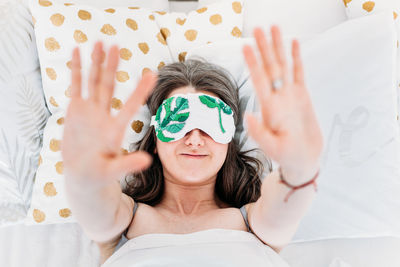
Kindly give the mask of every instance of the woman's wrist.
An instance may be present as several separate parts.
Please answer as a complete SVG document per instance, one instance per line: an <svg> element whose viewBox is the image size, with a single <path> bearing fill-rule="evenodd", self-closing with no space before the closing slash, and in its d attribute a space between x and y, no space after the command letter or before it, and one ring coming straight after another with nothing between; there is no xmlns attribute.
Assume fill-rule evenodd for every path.
<svg viewBox="0 0 400 267"><path fill-rule="evenodd" d="M293 186L299 186L312 180L319 171L319 165L316 165L313 167L301 170L293 170L285 168L281 168L281 173L285 181L289 184Z"/></svg>

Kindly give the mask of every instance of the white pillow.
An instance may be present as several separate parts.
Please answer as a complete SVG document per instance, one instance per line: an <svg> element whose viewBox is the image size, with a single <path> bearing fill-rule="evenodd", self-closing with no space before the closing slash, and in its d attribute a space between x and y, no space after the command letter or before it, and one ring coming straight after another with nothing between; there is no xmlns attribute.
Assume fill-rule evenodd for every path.
<svg viewBox="0 0 400 267"><path fill-rule="evenodd" d="M296 242L338 237L370 237L384 235L400 236L400 154L399 130L396 124L396 92L393 84L395 65L393 58L395 54L395 41L394 26L391 12L387 12L345 22L301 44L302 59L305 71L305 79L324 138L324 148L317 196L308 212L303 219L292 241ZM202 57L211 62L221 65L233 73L240 85L248 73L247 67L244 71L239 67L246 65L242 55L242 47L244 43L254 43L251 38L232 42L214 43L190 51L187 58ZM254 112L259 110L252 83L248 80L240 88L239 95L247 95L250 99L245 106L247 111ZM292 65L290 40L284 41L288 63ZM248 148L254 147L254 141L243 145Z"/></svg>
<svg viewBox="0 0 400 267"><path fill-rule="evenodd" d="M217 3L203 6L196 10L189 12L188 14L176 12L168 13L155 13L156 20L167 43L174 61L184 61L187 51L192 48L201 45L211 42L223 40L231 40L240 38L242 34L243 22L242 4L243 0L225 0Z"/></svg>
<svg viewBox="0 0 400 267"><path fill-rule="evenodd" d="M386 10L393 11L393 19L394 17L397 33L397 80L398 102L398 114L400 114L400 52L400 0L377 0L373 1L357 0L348 1L350 0L344 0L344 2L346 13L349 19L352 19L360 17L378 13ZM400 119L399 122L399 127L400 125Z"/></svg>
<svg viewBox="0 0 400 267"><path fill-rule="evenodd" d="M30 8L35 21L36 42L40 61L44 92L48 108L52 114L45 127L40 160L33 191L32 202L25 221L28 224L66 223L75 221L66 199L64 188L63 162L60 147L62 140L64 116L70 100L70 70L69 66L73 48L78 45L81 51L82 65L83 98L88 97L87 80L91 59L91 54L94 44L98 40L103 40L105 52L113 44L118 44L120 51L120 61L117 72L115 89L111 106L111 114L116 115L134 89L143 72L147 69L155 71L165 65L172 62L165 40L162 36L155 20L153 11L145 8L109 6L105 8L99 8L87 5L68 5L30 0ZM145 105L132 119L126 130L121 148L126 154L130 149L129 145L142 138L148 127L150 117L142 115L147 114L148 110Z"/></svg>
<svg viewBox="0 0 400 267"><path fill-rule="evenodd" d="M304 0L300 1L286 0L244 0L244 14L243 37L253 37L252 31L255 26L261 26L268 32L271 24L278 24L285 35L293 37L295 36L300 39L308 39L346 20L346 16L342 4L340 0ZM217 2L222 0L199 0L199 6Z"/></svg>
<svg viewBox="0 0 400 267"><path fill-rule="evenodd" d="M43 131L47 119L50 114L45 105L42 87L38 58L35 45L34 31L29 10L21 1L2 1L0 7L0 118L0 226L16 223L24 219L30 204L35 173L38 165L39 153L42 145Z"/></svg>

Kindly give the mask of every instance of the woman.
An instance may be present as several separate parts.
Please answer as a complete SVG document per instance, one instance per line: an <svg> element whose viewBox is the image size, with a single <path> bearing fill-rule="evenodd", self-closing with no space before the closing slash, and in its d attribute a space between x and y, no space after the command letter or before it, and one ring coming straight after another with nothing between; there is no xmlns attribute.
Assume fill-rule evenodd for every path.
<svg viewBox="0 0 400 267"><path fill-rule="evenodd" d="M262 171L259 161L237 151L237 147L232 138L239 117L237 93L226 75L214 68L214 84L199 86L188 77L196 72L182 74L191 63L200 66L211 66L190 60L186 65L178 63L162 68L158 82L156 76L150 72L146 73L117 116L110 116L110 103L113 93L115 74L118 63L118 50L115 46L110 49L109 59L106 68L101 67L100 59L102 51L101 43L96 44L93 54L93 62L89 77L89 99L82 99L79 52L76 48L73 53L72 68L71 101L66 115L62 150L66 179L67 197L75 216L86 234L99 245L103 264L121 245L121 238L132 239L139 241L138 237L155 237L147 234L183 234L204 233L211 229L226 229L240 232L245 231L270 250L268 256L274 257L271 253L278 253L291 239L315 195L315 180L318 176L320 156L323 144L322 135L304 82L298 42L294 39L292 45L293 67L293 79L290 79L279 30L277 26L271 26L272 42L268 43L261 28L254 29L254 35L261 57L257 59L251 47L245 46L243 51L259 101L262 115L261 122L250 114L245 114L250 135L259 145L263 152L279 164L280 168L271 172L261 183L260 175ZM147 101L152 115L152 127L138 144L140 151L125 155L119 152L125 129L133 115L146 100L155 85L155 90ZM129 173L135 173L125 192L121 192L119 178ZM191 82L170 82L167 74L173 69ZM174 120L179 121L175 126L168 128L169 123ZM236 257L233 252L227 259ZM251 257L268 257L264 254ZM183 128L185 123L191 127Z"/></svg>

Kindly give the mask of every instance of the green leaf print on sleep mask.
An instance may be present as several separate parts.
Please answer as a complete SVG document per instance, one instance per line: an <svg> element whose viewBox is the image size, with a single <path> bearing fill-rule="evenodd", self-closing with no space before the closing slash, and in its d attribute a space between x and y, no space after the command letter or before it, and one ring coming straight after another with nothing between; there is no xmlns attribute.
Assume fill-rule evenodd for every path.
<svg viewBox="0 0 400 267"><path fill-rule="evenodd" d="M229 143L235 132L235 128L232 109L224 102L219 98L201 93L190 93L186 94L178 94L164 100L157 110L156 115L152 115L150 126L154 124L156 133L158 139L164 142L176 141L184 137L188 131L198 128L205 132L213 138L215 142L224 143Z"/></svg>

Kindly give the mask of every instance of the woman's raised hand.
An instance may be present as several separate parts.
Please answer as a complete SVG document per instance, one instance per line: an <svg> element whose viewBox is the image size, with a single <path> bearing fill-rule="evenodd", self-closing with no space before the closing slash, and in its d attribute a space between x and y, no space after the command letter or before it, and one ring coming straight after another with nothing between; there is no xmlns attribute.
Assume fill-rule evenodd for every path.
<svg viewBox="0 0 400 267"><path fill-rule="evenodd" d="M71 99L66 113L63 137L61 148L65 175L82 185L83 184L93 187L101 186L119 180L128 173L145 169L150 165L152 158L147 152L134 152L126 155L122 153L121 146L127 126L135 113L145 102L156 82L156 75L151 72L146 72L134 91L116 116L112 116L110 111L115 82L115 77L119 59L119 50L117 46L111 46L108 56L107 66L102 65L103 44L97 41L92 54L92 62L88 82L89 98L83 99L81 95L82 88L81 81L81 69L79 49L75 47L72 57L72 70Z"/></svg>
<svg viewBox="0 0 400 267"><path fill-rule="evenodd" d="M323 137L313 109L311 101L304 82L302 62L300 56L299 42L295 38L292 42L293 72L293 79L290 77L279 28L274 24L271 28L272 41L268 42L261 28L254 28L254 35L261 58L257 58L251 46L247 45L243 47L243 53L251 74L251 78L259 100L262 117L261 122L253 114L246 114L249 134L266 154L280 165L284 174L288 174L296 184L312 178L319 169L319 161L323 146ZM276 90L272 84L278 79L282 80L281 87ZM280 86L277 82L276 87Z"/></svg>

